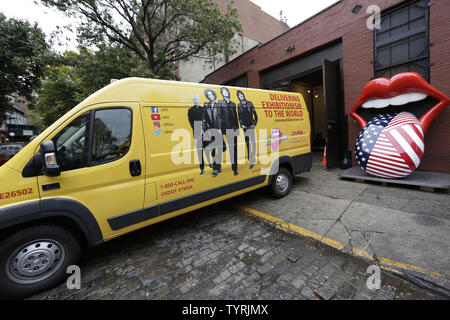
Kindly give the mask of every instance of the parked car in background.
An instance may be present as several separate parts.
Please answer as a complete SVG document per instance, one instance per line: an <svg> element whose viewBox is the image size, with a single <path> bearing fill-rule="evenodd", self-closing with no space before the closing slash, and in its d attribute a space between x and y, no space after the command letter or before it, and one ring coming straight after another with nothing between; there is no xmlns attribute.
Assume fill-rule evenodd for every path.
<svg viewBox="0 0 450 320"><path fill-rule="evenodd" d="M3 144L5 145L0 145L0 155L1 155L7 160L9 160L11 158L23 148L23 146L18 144Z"/></svg>
<svg viewBox="0 0 450 320"><path fill-rule="evenodd" d="M0 166L1 166L8 161L7 160L7 159L2 156L4 155L0 154Z"/></svg>

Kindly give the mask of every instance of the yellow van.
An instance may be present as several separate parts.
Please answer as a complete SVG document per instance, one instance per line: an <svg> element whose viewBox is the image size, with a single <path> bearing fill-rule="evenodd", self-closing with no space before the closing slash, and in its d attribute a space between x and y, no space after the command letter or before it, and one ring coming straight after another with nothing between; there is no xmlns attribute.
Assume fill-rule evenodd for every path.
<svg viewBox="0 0 450 320"><path fill-rule="evenodd" d="M92 247L132 231L264 186L269 186L274 196L280 198L289 193L294 175L312 169L309 114L301 94L136 78L128 78L113 83L93 94L58 120L0 168L0 296L23 297L54 286L64 280L68 266L76 264L83 247Z"/></svg>

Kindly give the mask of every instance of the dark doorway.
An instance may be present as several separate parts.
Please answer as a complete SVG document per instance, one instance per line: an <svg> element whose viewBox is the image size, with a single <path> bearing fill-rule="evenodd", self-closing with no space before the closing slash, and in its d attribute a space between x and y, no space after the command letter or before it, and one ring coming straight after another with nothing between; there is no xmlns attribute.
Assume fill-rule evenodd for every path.
<svg viewBox="0 0 450 320"><path fill-rule="evenodd" d="M328 169L338 167L342 161L344 152L346 147L343 140L342 130L344 130L342 123L344 117L342 103L340 73L340 62L332 62L324 59L322 68L316 69L301 77L291 81L290 86L285 90L301 93L305 100L310 117L311 129L311 146L313 152L323 153L326 145L326 166Z"/></svg>
<svg viewBox="0 0 450 320"><path fill-rule="evenodd" d="M344 154L348 147L347 138L346 120L344 106L344 99L342 53L342 42L336 42L309 54L300 57L287 63L272 68L261 73L262 82L264 89L298 92L302 94L309 111L311 123L311 141L312 151L317 153L316 158L323 156L325 145L327 149L327 168L334 168L340 166L344 158Z"/></svg>
<svg viewBox="0 0 450 320"><path fill-rule="evenodd" d="M342 123L341 125L340 90L340 68L338 62L332 62L325 59L323 61L323 83L325 112L326 116L327 144L327 168L337 168L342 160L341 129Z"/></svg>
<svg viewBox="0 0 450 320"><path fill-rule="evenodd" d="M312 150L316 152L323 152L326 142L327 131L326 126L326 119L324 99L324 93L322 69L321 68L293 81L292 82L289 91L301 93L303 96L309 112L311 127L311 142Z"/></svg>

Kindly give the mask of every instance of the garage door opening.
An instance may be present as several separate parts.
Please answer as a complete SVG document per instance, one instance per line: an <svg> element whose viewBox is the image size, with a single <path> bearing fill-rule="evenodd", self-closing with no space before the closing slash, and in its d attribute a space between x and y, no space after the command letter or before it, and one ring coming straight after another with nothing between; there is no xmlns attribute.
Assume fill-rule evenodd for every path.
<svg viewBox="0 0 450 320"><path fill-rule="evenodd" d="M326 145L327 160L326 167L329 169L338 167L349 162L346 158L348 146L347 120L344 108L343 68L341 55L342 51L340 44L336 44L320 51L267 71L262 74L262 79L265 89L296 92L301 93L305 99L310 116L311 126L311 145L317 159L322 157Z"/></svg>
<svg viewBox="0 0 450 320"><path fill-rule="evenodd" d="M326 142L327 132L327 120L324 101L324 92L322 70L320 69L304 77L292 81L291 86L291 91L302 94L305 100L309 112L311 127L311 141L312 151L323 153Z"/></svg>

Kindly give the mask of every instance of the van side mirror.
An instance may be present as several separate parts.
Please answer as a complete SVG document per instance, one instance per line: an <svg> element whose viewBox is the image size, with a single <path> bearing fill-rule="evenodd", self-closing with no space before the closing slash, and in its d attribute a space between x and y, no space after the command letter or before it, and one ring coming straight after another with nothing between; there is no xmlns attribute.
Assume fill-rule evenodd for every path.
<svg viewBox="0 0 450 320"><path fill-rule="evenodd" d="M48 176L59 176L61 171L57 161L57 154L55 146L53 141L49 140L51 141L46 141L41 144L40 150L42 162L43 173Z"/></svg>

